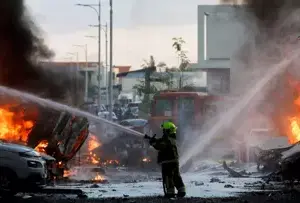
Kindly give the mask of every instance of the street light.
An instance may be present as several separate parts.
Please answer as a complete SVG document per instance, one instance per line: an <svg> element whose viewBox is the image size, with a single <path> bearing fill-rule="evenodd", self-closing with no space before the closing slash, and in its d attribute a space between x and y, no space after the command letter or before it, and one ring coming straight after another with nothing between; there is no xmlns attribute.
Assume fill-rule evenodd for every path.
<svg viewBox="0 0 300 203"><path fill-rule="evenodd" d="M79 69L79 56L78 52L67 52L67 54L72 56L76 57L77 69Z"/></svg>
<svg viewBox="0 0 300 203"><path fill-rule="evenodd" d="M89 82L88 79L89 81L88 76L88 53L87 44L83 45L73 45L74 47L83 48L85 52L85 60L86 64L85 77L85 102L89 101L88 100L88 86Z"/></svg>
<svg viewBox="0 0 300 203"><path fill-rule="evenodd" d="M101 67L101 25L101 0L99 0L98 4L74 4L77 6L87 7L92 9L96 12L98 19L98 23L99 27L98 32L98 86L99 90L98 95L98 105L100 109L101 101ZM98 11L96 8L94 7L98 7Z"/></svg>
<svg viewBox="0 0 300 203"><path fill-rule="evenodd" d="M110 3L110 64L109 81L109 119L112 120L112 108L113 94L112 79L113 75L112 71L113 67L113 0L110 0L109 5Z"/></svg>
<svg viewBox="0 0 300 203"><path fill-rule="evenodd" d="M105 73L106 80L105 78L106 84L105 83L106 88L106 103L108 106L109 102L109 89L108 85L109 87L108 80L108 24L106 23L105 25L101 25L101 27L105 34L105 69L106 75ZM99 25L90 25L88 26L95 27L99 27ZM94 38L94 36L85 36L89 38Z"/></svg>

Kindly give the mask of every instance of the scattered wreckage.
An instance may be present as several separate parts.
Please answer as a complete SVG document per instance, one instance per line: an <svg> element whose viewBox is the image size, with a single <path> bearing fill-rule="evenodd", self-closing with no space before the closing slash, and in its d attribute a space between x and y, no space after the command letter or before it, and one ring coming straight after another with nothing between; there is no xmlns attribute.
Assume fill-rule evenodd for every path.
<svg viewBox="0 0 300 203"><path fill-rule="evenodd" d="M292 186L295 181L300 181L300 142L298 142L288 147L272 149L264 150L257 147L253 148L253 152L255 157L256 157L255 161L257 165L258 172L256 174L250 173L245 172L247 171L237 171L229 167L225 161L223 163L223 168L229 172L230 176L240 178L255 177L264 179L266 182L273 181L288 181Z"/></svg>

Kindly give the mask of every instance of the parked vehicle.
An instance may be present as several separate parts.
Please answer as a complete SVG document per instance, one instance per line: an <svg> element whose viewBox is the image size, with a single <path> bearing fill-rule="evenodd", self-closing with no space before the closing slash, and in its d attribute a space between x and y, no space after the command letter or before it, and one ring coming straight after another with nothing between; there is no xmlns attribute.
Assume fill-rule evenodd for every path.
<svg viewBox="0 0 300 203"><path fill-rule="evenodd" d="M131 112L134 117L134 118L138 118L139 116L139 107L131 107Z"/></svg>
<svg viewBox="0 0 300 203"><path fill-rule="evenodd" d="M140 102L132 102L128 104L127 107L127 108L138 107L140 107L138 106L142 103Z"/></svg>
<svg viewBox="0 0 300 203"><path fill-rule="evenodd" d="M105 119L109 119L109 112L107 111L102 111L104 112L100 112L99 111L98 116ZM117 123L118 119L115 113L113 111L112 113L112 118L115 123L116 121Z"/></svg>
<svg viewBox="0 0 300 203"><path fill-rule="evenodd" d="M118 121L119 121L123 120L122 116L123 118L123 110L119 104L114 104L113 109L114 114L115 112L117 119L118 117Z"/></svg>
<svg viewBox="0 0 300 203"><path fill-rule="evenodd" d="M31 148L19 145L4 142L0 140L0 196L12 196L19 192L27 191L32 188L41 187L46 184L47 175L47 171L46 162L38 152Z"/></svg>
<svg viewBox="0 0 300 203"><path fill-rule="evenodd" d="M132 108L127 108L122 117L124 118L122 119L134 119L138 118L138 115L136 114L136 110L135 110Z"/></svg>
<svg viewBox="0 0 300 203"><path fill-rule="evenodd" d="M142 133L144 132L144 128L148 123L148 121L144 119L127 119L122 121L121 120L120 125L125 126L134 130Z"/></svg>

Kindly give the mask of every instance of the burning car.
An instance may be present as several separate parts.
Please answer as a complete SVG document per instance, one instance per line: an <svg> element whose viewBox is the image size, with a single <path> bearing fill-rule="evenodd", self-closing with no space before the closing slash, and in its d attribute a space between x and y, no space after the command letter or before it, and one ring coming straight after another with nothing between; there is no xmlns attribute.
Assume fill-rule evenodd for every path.
<svg viewBox="0 0 300 203"><path fill-rule="evenodd" d="M20 101L14 98L6 98L1 99L0 108L0 140L3 140L7 142L23 145L33 148L37 151L54 157L58 163L60 162L65 163L69 161L73 158L87 138L89 133L88 129L89 125L88 121L86 118L74 116L70 113L58 111L44 107Z"/></svg>

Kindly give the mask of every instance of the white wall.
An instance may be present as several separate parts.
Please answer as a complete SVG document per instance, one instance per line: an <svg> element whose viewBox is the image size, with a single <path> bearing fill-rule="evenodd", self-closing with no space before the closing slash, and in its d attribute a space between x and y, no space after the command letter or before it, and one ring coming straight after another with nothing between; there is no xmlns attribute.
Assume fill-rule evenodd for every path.
<svg viewBox="0 0 300 203"><path fill-rule="evenodd" d="M247 37L245 33L244 25L238 21L237 13L237 9L242 9L227 5L199 5L198 8L198 63L200 67L207 68L230 68L230 60L235 53L238 49L244 42Z"/></svg>
<svg viewBox="0 0 300 203"><path fill-rule="evenodd" d="M132 93L133 91L133 86L137 84L139 84L140 79L138 78L129 78L123 77L119 80L120 82L120 83L122 86L122 92L128 93Z"/></svg>

